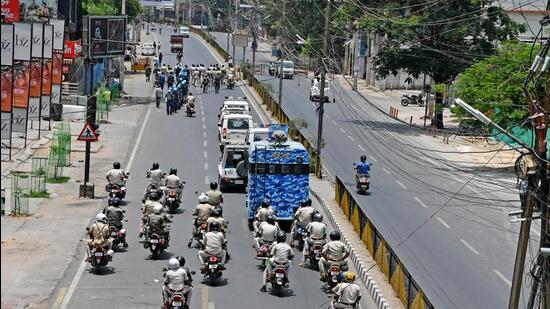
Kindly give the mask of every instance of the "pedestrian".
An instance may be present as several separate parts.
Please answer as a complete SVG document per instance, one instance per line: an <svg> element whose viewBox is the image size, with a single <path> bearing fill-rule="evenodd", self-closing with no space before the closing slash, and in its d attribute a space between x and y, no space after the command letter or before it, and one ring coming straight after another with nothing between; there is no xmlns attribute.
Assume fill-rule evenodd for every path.
<svg viewBox="0 0 550 309"><path fill-rule="evenodd" d="M150 82L150 78L152 70L150 66L148 64L145 68L145 70L146 82Z"/></svg>
<svg viewBox="0 0 550 309"><path fill-rule="evenodd" d="M163 97L163 91L158 83L154 86L156 86L155 91L156 107L158 108L160 107L160 103Z"/></svg>
<svg viewBox="0 0 550 309"><path fill-rule="evenodd" d="M157 45L159 53L160 51L161 53L161 42L158 42Z"/></svg>
<svg viewBox="0 0 550 309"><path fill-rule="evenodd" d="M519 192L521 209L524 213L526 205L527 201L528 191L529 184L527 179L522 179L519 183L518 188L519 186Z"/></svg>
<svg viewBox="0 0 550 309"><path fill-rule="evenodd" d="M153 41L153 46L156 51L156 46L157 46L155 41L154 43Z"/></svg>
<svg viewBox="0 0 550 309"><path fill-rule="evenodd" d="M159 84L161 89L164 89L164 85L166 80L166 78L164 74L164 72L161 72L158 79Z"/></svg>
<svg viewBox="0 0 550 309"><path fill-rule="evenodd" d="M202 82L203 89L203 93L206 93L208 91L209 81L208 77L205 77Z"/></svg>
<svg viewBox="0 0 550 309"><path fill-rule="evenodd" d="M160 66L161 64L162 66L163 56L162 52L159 52L158 58Z"/></svg>

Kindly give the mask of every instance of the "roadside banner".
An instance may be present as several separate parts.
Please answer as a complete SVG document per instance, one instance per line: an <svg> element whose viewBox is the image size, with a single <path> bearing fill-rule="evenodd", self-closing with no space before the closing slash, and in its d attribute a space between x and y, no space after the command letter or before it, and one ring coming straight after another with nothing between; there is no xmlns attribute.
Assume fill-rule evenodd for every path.
<svg viewBox="0 0 550 309"><path fill-rule="evenodd" d="M1 3L1 13L3 17L3 22L7 23L11 23L19 21L19 0L2 0Z"/></svg>
<svg viewBox="0 0 550 309"><path fill-rule="evenodd" d="M1 113L11 113L12 109L13 90L12 79L13 74L12 71L12 67L3 67L1 74L1 82L0 80L1 86Z"/></svg>
<svg viewBox="0 0 550 309"><path fill-rule="evenodd" d="M9 24L1 24L1 66L13 66L14 31L14 26Z"/></svg>
<svg viewBox="0 0 550 309"><path fill-rule="evenodd" d="M52 63L53 49L54 27L53 25L44 25L43 47L42 72L41 95L41 106L40 117L49 117L50 115L51 94L52 86Z"/></svg>
<svg viewBox="0 0 550 309"><path fill-rule="evenodd" d="M32 25L23 23L15 23L14 26L14 57L13 55L14 60L18 60L29 61L31 60L31 55L32 33Z"/></svg>
<svg viewBox="0 0 550 309"><path fill-rule="evenodd" d="M140 4L143 6L158 7L174 7L174 1L172 0L140 0Z"/></svg>

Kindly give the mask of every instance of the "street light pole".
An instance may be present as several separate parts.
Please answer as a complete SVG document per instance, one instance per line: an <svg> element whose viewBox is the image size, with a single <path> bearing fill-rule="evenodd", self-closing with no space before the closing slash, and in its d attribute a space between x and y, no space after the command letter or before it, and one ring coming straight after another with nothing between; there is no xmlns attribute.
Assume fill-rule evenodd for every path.
<svg viewBox="0 0 550 309"><path fill-rule="evenodd" d="M329 59L328 51L329 39L330 13L331 15L330 8L330 0L327 0L325 12L324 38L323 41L323 51L321 57L321 74L319 103L318 116L318 130L317 134L316 157L316 166L315 171L318 178L322 178L321 160L322 140L323 122L324 110L325 98L326 76L326 68L325 64L324 59Z"/></svg>
<svg viewBox="0 0 550 309"><path fill-rule="evenodd" d="M283 54L282 50L283 42L283 28L284 20L286 13L286 1L282 0L282 13L280 23L279 42L279 52L278 50L279 56L280 65L279 70L279 91L278 96L279 98L278 103L281 108L282 106L282 99L283 81L284 77L283 62Z"/></svg>

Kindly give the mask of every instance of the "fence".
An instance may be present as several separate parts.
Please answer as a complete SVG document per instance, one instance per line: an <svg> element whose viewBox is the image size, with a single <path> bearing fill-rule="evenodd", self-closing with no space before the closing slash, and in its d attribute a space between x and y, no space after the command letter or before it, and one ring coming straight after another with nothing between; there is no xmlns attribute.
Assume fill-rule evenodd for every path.
<svg viewBox="0 0 550 309"><path fill-rule="evenodd" d="M406 308L415 309L434 308L420 287L376 228L356 202L341 180L336 176L335 183L335 199L351 223L370 253L386 276L397 295ZM313 145L292 123L287 115L270 93L248 70L243 70L243 76L255 90L274 118L281 123L289 124L289 136L293 139L302 143L309 152L312 164L318 159ZM203 32L191 27L191 31L200 36L216 50L224 59L228 59L228 54L212 39ZM317 175L321 171L314 171Z"/></svg>

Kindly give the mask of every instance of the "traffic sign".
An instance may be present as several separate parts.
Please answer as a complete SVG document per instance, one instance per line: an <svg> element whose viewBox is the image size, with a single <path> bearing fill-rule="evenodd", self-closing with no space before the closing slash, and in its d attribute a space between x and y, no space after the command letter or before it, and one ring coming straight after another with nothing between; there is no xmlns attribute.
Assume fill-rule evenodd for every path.
<svg viewBox="0 0 550 309"><path fill-rule="evenodd" d="M94 130L90 122L86 122L86 124L82 130L77 140L82 141L96 141L98 140L98 136Z"/></svg>

